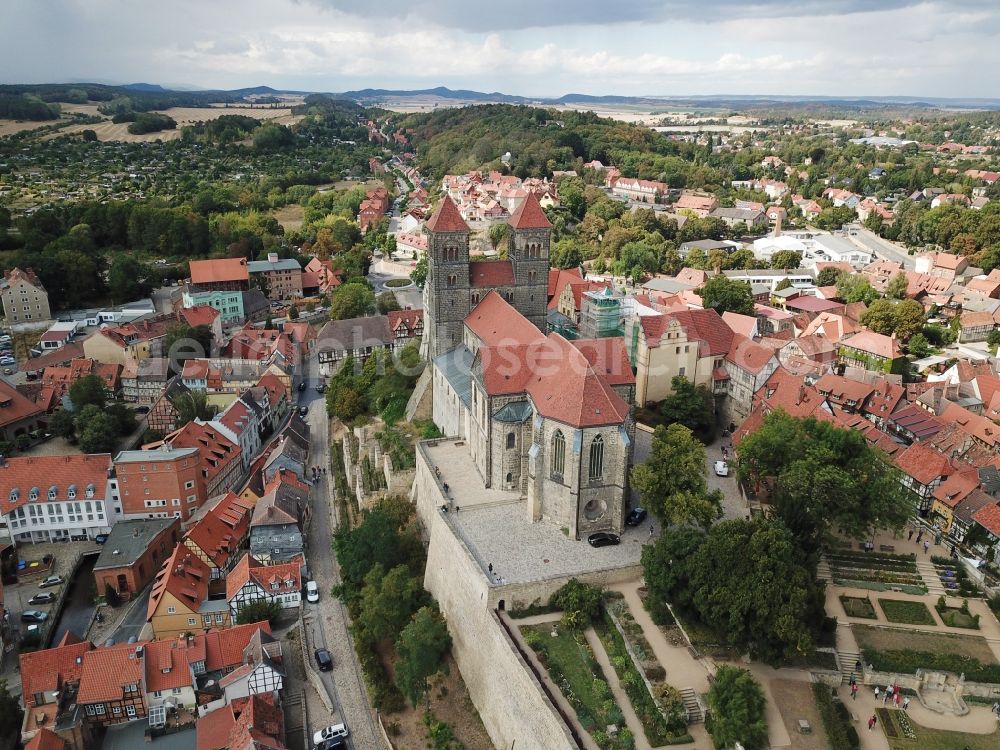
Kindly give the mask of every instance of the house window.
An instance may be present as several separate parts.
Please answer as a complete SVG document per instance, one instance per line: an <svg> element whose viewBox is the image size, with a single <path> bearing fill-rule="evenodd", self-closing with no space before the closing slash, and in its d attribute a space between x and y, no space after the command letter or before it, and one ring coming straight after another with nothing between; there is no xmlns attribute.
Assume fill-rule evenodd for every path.
<svg viewBox="0 0 1000 750"><path fill-rule="evenodd" d="M106 713L105 704L97 704L93 707L97 715L103 715Z"/></svg>
<svg viewBox="0 0 1000 750"><path fill-rule="evenodd" d="M168 606L167 608L167 612L168 614L172 614L176 613L176 607L172 606Z"/></svg>
<svg viewBox="0 0 1000 750"><path fill-rule="evenodd" d="M604 442L602 436L598 435L593 439L590 449L589 478L592 480L600 479L603 475L604 447Z"/></svg>
<svg viewBox="0 0 1000 750"><path fill-rule="evenodd" d="M210 626L212 622L212 616L210 615L205 615L203 618L204 627L210 627Z"/></svg>
<svg viewBox="0 0 1000 750"><path fill-rule="evenodd" d="M189 617L187 623L188 621L188 625L195 625L196 623L196 618L192 617Z"/></svg>
<svg viewBox="0 0 1000 750"><path fill-rule="evenodd" d="M516 438L514 432L508 432L506 439L506 445L507 449L513 449L515 446L515 442Z"/></svg>
<svg viewBox="0 0 1000 750"><path fill-rule="evenodd" d="M222 624L224 621L224 614L222 613L217 613L215 616L215 620L217 624Z"/></svg>
<svg viewBox="0 0 1000 750"><path fill-rule="evenodd" d="M120 715L121 713L121 707L117 705L114 705L112 709L112 713L115 715Z"/></svg>
<svg viewBox="0 0 1000 750"><path fill-rule="evenodd" d="M190 480L185 483L185 489L192 489L194 486L194 480Z"/></svg>
<svg viewBox="0 0 1000 750"><path fill-rule="evenodd" d="M129 717L134 718L136 715L136 709L134 705L130 704L126 706L126 712Z"/></svg>
<svg viewBox="0 0 1000 750"><path fill-rule="evenodd" d="M276 590L280 588L280 583L276 582L275 582L271 584L271 588L274 590Z"/></svg>
<svg viewBox="0 0 1000 750"><path fill-rule="evenodd" d="M679 370L679 376L684 377L686 372L686 368L684 367L680 367Z"/></svg>
<svg viewBox="0 0 1000 750"><path fill-rule="evenodd" d="M181 694L182 689L178 687L176 687L172 689L172 694L177 695Z"/></svg>
<svg viewBox="0 0 1000 750"><path fill-rule="evenodd" d="M551 468L552 474L561 478L564 472L565 466L565 439L561 431L557 430L552 439L552 449Z"/></svg>
<svg viewBox="0 0 1000 750"><path fill-rule="evenodd" d="M95 707L92 705L87 705L86 708L86 714L90 716L91 716L95 715Z"/></svg>

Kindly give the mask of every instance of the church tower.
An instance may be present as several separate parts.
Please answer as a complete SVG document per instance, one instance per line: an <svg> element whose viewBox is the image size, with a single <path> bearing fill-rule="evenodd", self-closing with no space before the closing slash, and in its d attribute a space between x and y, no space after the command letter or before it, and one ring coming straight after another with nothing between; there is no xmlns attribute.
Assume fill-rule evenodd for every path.
<svg viewBox="0 0 1000 750"><path fill-rule="evenodd" d="M508 256L511 262L514 279L514 307L544 333L547 329L546 319L550 244L552 226L541 207L537 195L529 191L527 196L518 207L508 221L510 228L508 246Z"/></svg>
<svg viewBox="0 0 1000 750"><path fill-rule="evenodd" d="M463 322L470 310L469 251L469 229L451 198L447 194L425 226L428 237L427 259L428 271L424 289L424 308L425 322L422 348L429 360L460 345L463 338Z"/></svg>

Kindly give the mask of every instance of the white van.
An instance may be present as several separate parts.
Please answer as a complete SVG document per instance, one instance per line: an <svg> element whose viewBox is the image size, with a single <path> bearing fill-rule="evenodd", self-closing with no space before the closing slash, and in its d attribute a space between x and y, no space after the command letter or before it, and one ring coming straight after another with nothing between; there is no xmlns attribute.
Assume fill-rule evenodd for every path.
<svg viewBox="0 0 1000 750"><path fill-rule="evenodd" d="M307 582L306 587L306 598L308 602L319 602L319 597L318 584L313 580Z"/></svg>

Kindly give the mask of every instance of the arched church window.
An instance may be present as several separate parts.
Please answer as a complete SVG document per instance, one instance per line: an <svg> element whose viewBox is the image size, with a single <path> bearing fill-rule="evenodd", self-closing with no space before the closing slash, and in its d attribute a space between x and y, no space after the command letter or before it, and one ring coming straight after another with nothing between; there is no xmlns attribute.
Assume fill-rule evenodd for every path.
<svg viewBox="0 0 1000 750"><path fill-rule="evenodd" d="M513 449L515 446L515 442L516 440L514 432L509 432L506 437L506 449Z"/></svg>
<svg viewBox="0 0 1000 750"><path fill-rule="evenodd" d="M590 450L589 473L590 480L595 480L600 479L603 475L604 451L604 442L602 436L598 435L594 439L591 444Z"/></svg>
<svg viewBox="0 0 1000 750"><path fill-rule="evenodd" d="M561 478L564 473L565 467L565 439L561 431L557 430L553 436L552 441L552 447L551 468L552 474Z"/></svg>

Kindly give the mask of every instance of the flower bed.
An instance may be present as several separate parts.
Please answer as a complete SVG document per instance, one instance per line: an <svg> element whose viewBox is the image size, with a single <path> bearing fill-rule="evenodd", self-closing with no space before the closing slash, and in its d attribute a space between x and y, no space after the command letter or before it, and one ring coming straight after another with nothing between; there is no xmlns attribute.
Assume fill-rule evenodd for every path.
<svg viewBox="0 0 1000 750"><path fill-rule="evenodd" d="M972 615L969 610L968 602L966 599L960 607L949 607L946 603L945 596L940 596L935 608L945 625L954 627L979 630L979 615Z"/></svg>
<svg viewBox="0 0 1000 750"><path fill-rule="evenodd" d="M891 622L909 624L937 626L937 622L926 605L918 601L897 600L879 598L879 604L887 619Z"/></svg>
<svg viewBox="0 0 1000 750"><path fill-rule="evenodd" d="M933 556L931 560L943 586L955 595L965 597L982 597L982 591L968 575L964 567L955 561L945 557Z"/></svg>
<svg viewBox="0 0 1000 750"><path fill-rule="evenodd" d="M865 598L842 595L839 598L843 607L845 612L848 616L869 619L878 619L874 607L869 599Z"/></svg>

